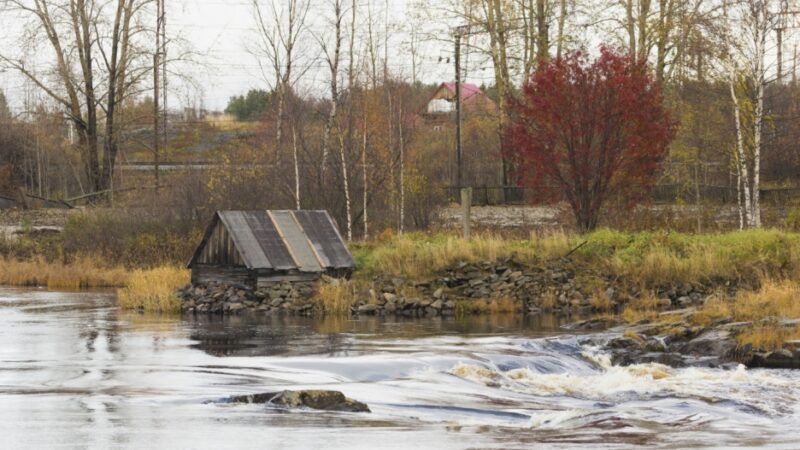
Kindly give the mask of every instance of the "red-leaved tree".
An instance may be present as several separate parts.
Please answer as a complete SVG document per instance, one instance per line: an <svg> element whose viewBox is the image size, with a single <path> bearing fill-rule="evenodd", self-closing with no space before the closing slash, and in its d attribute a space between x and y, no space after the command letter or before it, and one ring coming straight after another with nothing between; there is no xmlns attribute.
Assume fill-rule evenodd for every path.
<svg viewBox="0 0 800 450"><path fill-rule="evenodd" d="M508 133L510 156L514 162L517 175L523 184L534 189L542 199L567 201L572 208L578 228L583 232L596 228L602 207L611 199L631 206L644 197L654 182L675 132L675 127L663 104L661 90L644 63L637 63L629 56L602 46L600 56L591 62L583 52L574 52L562 58L542 62L523 86L521 96L512 103L512 118Z"/></svg>

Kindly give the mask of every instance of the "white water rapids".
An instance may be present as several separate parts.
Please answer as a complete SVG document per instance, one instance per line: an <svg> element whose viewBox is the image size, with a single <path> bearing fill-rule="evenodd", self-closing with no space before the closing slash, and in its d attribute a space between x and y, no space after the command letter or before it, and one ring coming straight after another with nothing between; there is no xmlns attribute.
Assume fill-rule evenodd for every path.
<svg viewBox="0 0 800 450"><path fill-rule="evenodd" d="M614 367L598 349L581 345L582 338L558 332L558 323L523 319L489 319L412 321L364 320L331 322L269 318L215 320L193 320L123 313L115 307L112 294L1 290L0 297L0 448L266 449L491 448L800 448L800 372L738 369L672 368L655 364ZM332 389L370 405L371 414L279 410L260 405L221 404L214 401L232 395L307 388Z"/></svg>

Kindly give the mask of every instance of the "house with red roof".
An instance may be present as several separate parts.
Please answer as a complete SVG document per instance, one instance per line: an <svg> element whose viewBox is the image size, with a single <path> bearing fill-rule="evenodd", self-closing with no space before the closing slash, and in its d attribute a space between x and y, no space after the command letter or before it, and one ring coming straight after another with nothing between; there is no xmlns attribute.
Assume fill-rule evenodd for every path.
<svg viewBox="0 0 800 450"><path fill-rule="evenodd" d="M436 89L420 112L424 115L437 115L454 113L456 109L456 84L452 82L444 82ZM461 87L462 107L464 111L480 109L487 111L495 111L497 106L477 85L469 83L462 83Z"/></svg>

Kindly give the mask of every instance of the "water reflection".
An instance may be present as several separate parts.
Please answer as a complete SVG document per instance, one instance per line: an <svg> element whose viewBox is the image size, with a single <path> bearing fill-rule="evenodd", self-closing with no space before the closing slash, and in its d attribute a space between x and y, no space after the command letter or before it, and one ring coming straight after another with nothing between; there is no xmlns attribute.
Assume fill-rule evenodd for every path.
<svg viewBox="0 0 800 450"><path fill-rule="evenodd" d="M109 293L60 293L37 290L0 289L0 433L4 438L1 448L366 448L407 448L409 443L425 442L425 448L555 448L583 448L600 444L616 448L635 448L643 444L653 448L760 446L794 448L800 411L800 375L790 371L669 369L654 365L629 368L603 367L602 358L560 329L561 319L551 316L501 316L418 319L368 317L357 319L328 317L316 320L278 316L196 317L185 318L120 312ZM256 405L232 406L205 403L231 395L303 388L335 389L369 404L374 413L367 415L275 411Z"/></svg>
<svg viewBox="0 0 800 450"><path fill-rule="evenodd" d="M316 319L301 317L251 314L228 317L202 315L185 317L185 326L189 328L191 339L198 342L192 346L215 356L243 356L342 355L364 350L359 344L359 338L392 340L444 335L464 335L473 336L510 334L533 336L560 334L564 319L549 315L527 316L510 314L480 317L476 316L419 319L371 316L355 318L329 316Z"/></svg>

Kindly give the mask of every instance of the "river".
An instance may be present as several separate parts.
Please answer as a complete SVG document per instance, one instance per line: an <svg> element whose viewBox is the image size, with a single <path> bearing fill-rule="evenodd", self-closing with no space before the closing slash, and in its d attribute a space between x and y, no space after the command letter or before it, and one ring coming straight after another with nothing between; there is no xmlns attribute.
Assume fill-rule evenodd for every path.
<svg viewBox="0 0 800 450"><path fill-rule="evenodd" d="M0 448L264 449L489 448L767 448L800 449L800 371L689 368L675 369L653 364L613 368L597 349L579 344L582 337L564 333L557 318L508 316L442 320L254 318L250 317L188 319L142 315L118 310L113 293L71 293L1 288L0 303ZM230 395L303 388L335 389L370 406L372 414L273 410L263 405L234 405L215 402Z"/></svg>

